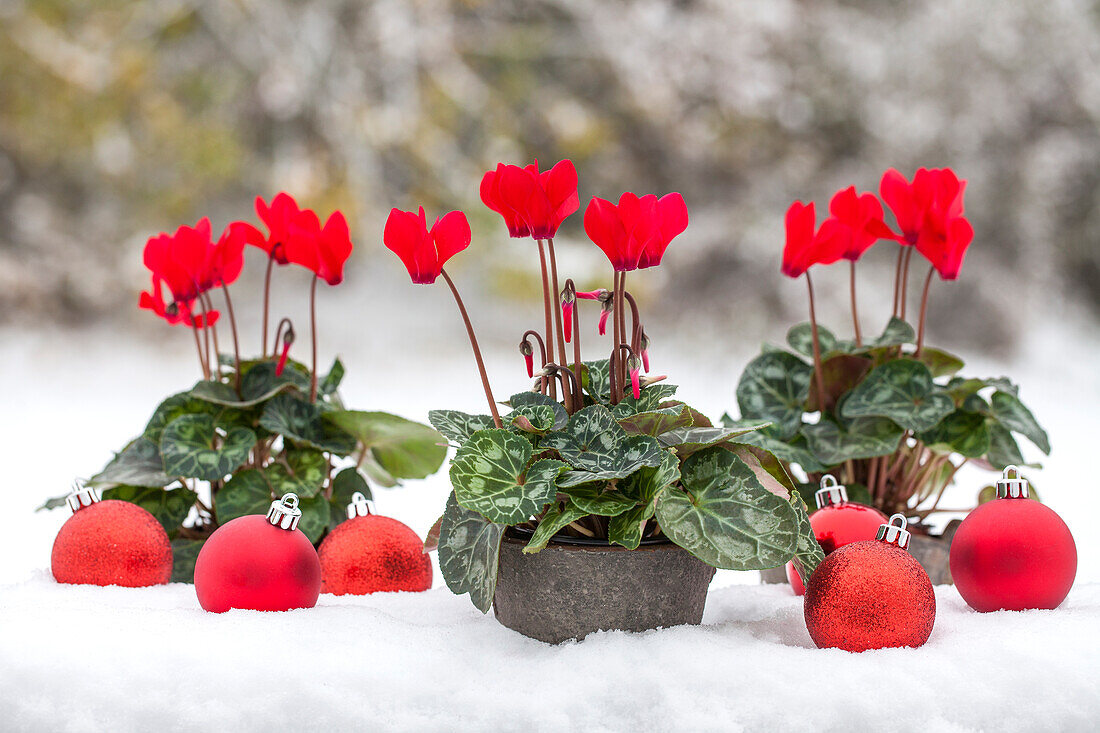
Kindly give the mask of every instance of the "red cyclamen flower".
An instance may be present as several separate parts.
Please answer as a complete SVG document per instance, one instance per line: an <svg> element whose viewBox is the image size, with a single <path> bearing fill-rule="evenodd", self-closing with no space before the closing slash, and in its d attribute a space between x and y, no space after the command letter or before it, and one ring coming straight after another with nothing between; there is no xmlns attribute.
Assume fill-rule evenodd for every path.
<svg viewBox="0 0 1100 733"><path fill-rule="evenodd" d="M963 197L966 185L950 168L928 170L921 167L915 174L911 184L898 171L891 169L884 174L880 186L883 199L895 214L901 234L895 236L901 244L915 246L930 262L945 280L956 280L967 249L973 238L973 229L964 215Z"/></svg>
<svg viewBox="0 0 1100 733"><path fill-rule="evenodd" d="M814 203L805 204L796 200L789 208L785 218L786 238L781 267L783 274L793 278L799 277L813 264L830 264L838 260L843 253L837 246L835 234L838 224L835 219L824 221L820 229L815 232L816 217Z"/></svg>
<svg viewBox="0 0 1100 733"><path fill-rule="evenodd" d="M331 215L322 229L319 219L312 210L305 210L291 222L284 249L286 258L289 262L303 266L332 286L342 283L344 265L353 250L348 224L342 212L336 211Z"/></svg>
<svg viewBox="0 0 1100 733"><path fill-rule="evenodd" d="M651 194L640 197L628 192L620 197L618 205L600 198L593 198L586 210L584 220L585 230L591 240L604 251L616 271L626 271L659 265L669 242L686 229L689 220L686 206L680 193L671 193L659 198Z"/></svg>
<svg viewBox="0 0 1100 733"><path fill-rule="evenodd" d="M877 197L869 192L858 194L854 185L836 192L830 203L830 219L837 221L834 230L830 224L834 238L832 245L839 249L842 258L854 261L858 260L866 250L881 239L895 239L895 234L883 223L883 209Z"/></svg>
<svg viewBox="0 0 1100 733"><path fill-rule="evenodd" d="M552 238L563 220L580 208L577 190L577 173L571 160L566 159L559 162L549 170L540 173L537 161L523 168L512 165L498 164L497 169L485 172L480 188L480 194L485 205L502 216L512 237Z"/></svg>
<svg viewBox="0 0 1100 733"><path fill-rule="evenodd" d="M302 218L311 211L300 209L295 199L285 192L281 192L274 197L269 206L260 196L255 199L255 208L258 216L268 228L268 235L264 236L258 229L250 225L246 225L246 233L247 243L264 250L277 264L284 265L289 263L285 247L292 235L292 230L296 225L308 227L308 222L302 222Z"/></svg>
<svg viewBox="0 0 1100 733"><path fill-rule="evenodd" d="M634 399L636 400L640 398L640 369L642 365L637 356L631 356L628 361L629 374L631 380Z"/></svg>
<svg viewBox="0 0 1100 733"><path fill-rule="evenodd" d="M385 246L398 255L406 267L415 284L432 284L440 274L445 263L454 255L468 247L471 241L471 230L465 214L460 211L453 211L437 219L429 231L424 210L421 206L418 214L392 208L386 223L383 237Z"/></svg>

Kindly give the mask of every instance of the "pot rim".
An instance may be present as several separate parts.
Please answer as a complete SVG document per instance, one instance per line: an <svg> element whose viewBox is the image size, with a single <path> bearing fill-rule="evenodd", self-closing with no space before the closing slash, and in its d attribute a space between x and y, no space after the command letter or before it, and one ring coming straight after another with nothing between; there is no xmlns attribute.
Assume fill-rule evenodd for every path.
<svg viewBox="0 0 1100 733"><path fill-rule="evenodd" d="M560 549L575 550L626 552L635 552L643 550L655 550L670 547L680 547L666 537L660 538L645 538L641 540L639 548L633 550L629 548L613 544L605 540L594 538L572 537L555 535L547 545L554 546ZM526 543L534 533L533 530L512 526L504 532L502 540L515 544Z"/></svg>

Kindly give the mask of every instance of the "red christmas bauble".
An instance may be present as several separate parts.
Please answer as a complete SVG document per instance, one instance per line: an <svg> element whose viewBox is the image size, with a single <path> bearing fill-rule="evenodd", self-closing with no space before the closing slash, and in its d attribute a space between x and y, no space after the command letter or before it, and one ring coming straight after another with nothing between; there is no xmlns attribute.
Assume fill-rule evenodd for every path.
<svg viewBox="0 0 1100 733"><path fill-rule="evenodd" d="M826 475L822 478L821 489L816 492L815 498L819 508L809 516L811 527L825 554L828 555L838 548L857 541L875 539L880 526L888 521L887 517L876 509L862 504L848 501L845 487L837 485L832 475ZM788 579L796 595L804 595L804 586L792 562L788 562L786 567Z"/></svg>
<svg viewBox="0 0 1100 733"><path fill-rule="evenodd" d="M1067 525L1052 509L1026 496L1026 490L1013 498L1001 485L1022 479L1007 479L1007 468L1005 478L998 482L998 493L1005 496L978 506L961 523L952 540L950 551L950 565L953 581L960 594L969 606L980 612L1000 610L1055 609L1066 598L1074 582L1077 565L1076 545Z"/></svg>
<svg viewBox="0 0 1100 733"><path fill-rule="evenodd" d="M163 527L148 511L133 503L117 500L97 501L91 489L78 489L70 499L70 505L76 510L59 531L52 548L51 571L57 582L70 584L115 585L130 587L141 587L168 583L172 575L173 555L169 539Z"/></svg>
<svg viewBox="0 0 1100 733"><path fill-rule="evenodd" d="M382 591L424 591L430 589L432 580L432 569L429 556L423 552L423 542L410 527L392 518L370 514L364 516L355 516L337 526L323 541L318 551L322 569L322 592L340 595L347 594L361 595Z"/></svg>
<svg viewBox="0 0 1100 733"><path fill-rule="evenodd" d="M296 526L297 521L283 521L283 526L271 523L282 518L275 515L281 502L275 502L268 516L252 515L236 518L218 528L203 545L196 561L194 576L195 591L203 610L219 613L232 609L275 611L314 607L320 593L321 569L317 554L311 542ZM288 506L288 494L281 503ZM295 496L292 509L296 510L297 500Z"/></svg>
<svg viewBox="0 0 1100 733"><path fill-rule="evenodd" d="M854 652L889 647L919 647L929 639L935 620L936 602L932 585L922 566L905 549L888 541L873 540L854 542L838 549L826 557L810 579L804 601L804 615L811 638L819 648L832 647Z"/></svg>

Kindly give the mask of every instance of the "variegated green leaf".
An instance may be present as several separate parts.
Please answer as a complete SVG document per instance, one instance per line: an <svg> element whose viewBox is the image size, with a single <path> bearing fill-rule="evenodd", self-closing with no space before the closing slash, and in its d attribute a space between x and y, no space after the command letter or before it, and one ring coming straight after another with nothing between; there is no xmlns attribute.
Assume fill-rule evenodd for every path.
<svg viewBox="0 0 1100 733"><path fill-rule="evenodd" d="M184 415L169 423L162 433L161 448L165 472L171 475L211 481L220 480L232 473L246 461L256 442L256 434L248 428L238 427L230 429L224 437L217 435L213 420L209 415Z"/></svg>
<svg viewBox="0 0 1100 733"><path fill-rule="evenodd" d="M657 440L647 436L629 436L618 423L607 408L601 405L592 405L574 414L563 432L552 433L543 438L540 448L557 450L563 459L574 469L559 481L559 485L570 486L590 481L603 480L628 476L642 466L658 466L664 452Z"/></svg>
<svg viewBox="0 0 1100 733"><path fill-rule="evenodd" d="M127 444L107 465L101 472L91 477L87 483L94 486L103 486L117 484L160 488L172 483L177 479L164 471L164 463L159 446L142 435Z"/></svg>
<svg viewBox="0 0 1100 733"><path fill-rule="evenodd" d="M872 370L858 387L847 396L840 409L842 416L849 419L875 416L888 418L904 429L920 432L931 429L955 409L954 400L944 391L933 383L932 374L924 364L911 359L900 359L888 362Z"/></svg>
<svg viewBox="0 0 1100 733"><path fill-rule="evenodd" d="M993 415L1003 426L1026 437L1046 454L1050 454L1050 447L1049 438L1046 432L1038 423L1033 415L1014 394L1002 391L995 391L990 400Z"/></svg>
<svg viewBox="0 0 1100 733"><path fill-rule="evenodd" d="M779 438L786 439L795 435L801 425L804 405L808 397L812 368L793 355L785 352L769 352L756 357L746 368L742 375L737 388L737 398L743 418L773 422L772 428Z"/></svg>
<svg viewBox="0 0 1100 733"><path fill-rule="evenodd" d="M683 464L681 482L683 490L666 490L657 500L656 515L662 529L674 542L712 566L737 570L764 569L781 565L793 557L799 542L798 516L789 500L768 490L744 461L733 453L720 447L713 447L691 455Z"/></svg>
<svg viewBox="0 0 1100 733"><path fill-rule="evenodd" d="M849 460L875 457L892 454L897 448L904 431L888 418L878 417L865 417L839 423L830 419L823 419L817 424L804 426L801 431L815 457L828 467Z"/></svg>
<svg viewBox="0 0 1100 733"><path fill-rule="evenodd" d="M448 499L445 511L441 521L438 547L440 570L449 589L456 594L468 593L475 606L485 614L491 608L495 591L499 561L499 545L506 526L493 523L477 512L462 508L453 492Z"/></svg>
<svg viewBox="0 0 1100 733"><path fill-rule="evenodd" d="M555 480L565 464L560 461L544 459L528 466L533 450L530 443L522 437L503 429L492 429L477 432L458 450L450 468L450 478L458 502L467 509L479 512L491 521L500 524L513 525L526 520L539 513L556 495Z"/></svg>
<svg viewBox="0 0 1100 733"><path fill-rule="evenodd" d="M563 507L556 503L551 506L540 521L527 545L522 549L525 554L534 554L544 549L552 538L562 529L572 522L587 515L587 513L570 502L566 502Z"/></svg>
<svg viewBox="0 0 1100 733"><path fill-rule="evenodd" d="M933 450L945 452L956 452L970 458L984 457L990 449L990 434L984 415L962 410L957 410L945 418L931 430L918 434L918 438Z"/></svg>
<svg viewBox="0 0 1100 733"><path fill-rule="evenodd" d="M619 424L629 435L646 435L654 437L672 430L691 427L695 422L690 408L686 405L678 405L673 407L662 408L652 411L633 414L618 420Z"/></svg>
<svg viewBox="0 0 1100 733"><path fill-rule="evenodd" d="M467 441L473 433L494 427L492 417L488 415L475 415L453 410L431 410L428 416L433 427L450 440L461 445Z"/></svg>

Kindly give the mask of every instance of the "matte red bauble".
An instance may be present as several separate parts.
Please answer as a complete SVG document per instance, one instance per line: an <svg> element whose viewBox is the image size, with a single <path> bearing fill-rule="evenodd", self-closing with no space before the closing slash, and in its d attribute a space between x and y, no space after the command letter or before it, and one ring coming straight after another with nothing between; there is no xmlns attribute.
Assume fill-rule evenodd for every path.
<svg viewBox="0 0 1100 733"><path fill-rule="evenodd" d="M383 591L425 591L431 587L432 571L429 556L423 552L423 542L412 529L395 519L371 514L365 497L357 491L348 507L349 519L336 527L325 539L318 550L322 571L322 592L340 595L349 594L360 595Z"/></svg>
<svg viewBox="0 0 1100 733"><path fill-rule="evenodd" d="M67 499L73 514L60 529L53 545L51 557L51 571L57 582L71 584L113 585L139 587L168 583L172 575L173 557L170 542L165 529L149 512L133 503L116 500L99 501L93 489L78 486Z"/></svg>
<svg viewBox="0 0 1100 733"><path fill-rule="evenodd" d="M838 548L856 541L875 540L880 526L887 521L887 517L876 509L857 503L848 501L846 486L838 485L833 475L825 474L821 480L821 487L815 494L815 502L818 508L808 517L814 533L826 556ZM788 579L796 595L804 595L803 583L792 562L788 562L786 569Z"/></svg>
<svg viewBox="0 0 1100 733"><path fill-rule="evenodd" d="M314 607L319 596L321 581L321 569L317 554L311 542L297 527L301 515L296 494L287 494L279 501L273 502L267 516L252 515L236 518L218 528L203 545L196 561L194 577L196 594L203 609L217 613L233 609L276 611Z"/></svg>
<svg viewBox="0 0 1100 733"><path fill-rule="evenodd" d="M1055 609L1066 598L1074 582L1077 565L1077 554L1074 540L1065 522L1050 508L1030 498L1028 485L1015 466L1008 466L997 484L997 498L974 509L959 526L950 547L950 568L955 585L963 599L975 610L983 612L1000 610Z"/></svg>
<svg viewBox="0 0 1100 733"><path fill-rule="evenodd" d="M877 540L855 542L833 551L817 568L809 582L804 601L804 614L810 636L819 648L832 647L854 652L890 647L921 647L930 636L936 616L936 599L931 582L920 563L907 552L910 537L903 514L894 514L887 524L881 524Z"/></svg>

